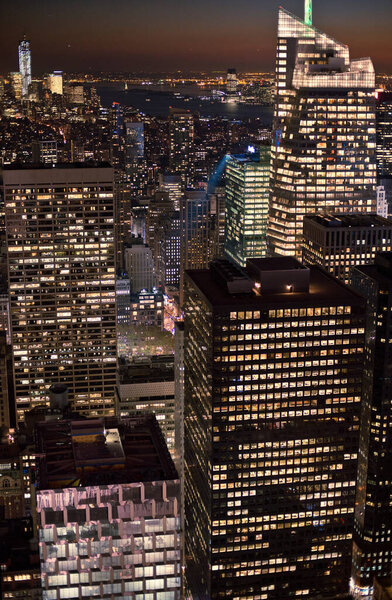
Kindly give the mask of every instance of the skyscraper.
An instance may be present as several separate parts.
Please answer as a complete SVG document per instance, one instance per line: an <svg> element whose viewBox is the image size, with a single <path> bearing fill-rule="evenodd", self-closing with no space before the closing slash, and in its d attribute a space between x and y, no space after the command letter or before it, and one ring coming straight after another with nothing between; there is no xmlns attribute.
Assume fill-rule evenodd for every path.
<svg viewBox="0 0 392 600"><path fill-rule="evenodd" d="M159 174L159 189L165 191L169 192L169 198L173 203L175 210L180 210L180 200L182 196L181 181L181 177L177 175Z"/></svg>
<svg viewBox="0 0 392 600"><path fill-rule="evenodd" d="M346 215L336 214L326 214L305 217L303 223L303 233L302 256L304 264L320 266L336 277L349 284L351 280L352 269L356 266L373 263L377 253L381 251L392 251L392 221L374 214L350 214Z"/></svg>
<svg viewBox="0 0 392 600"><path fill-rule="evenodd" d="M391 478L392 446L391 360L390 342L392 337L392 253L382 253L377 256L374 265L360 266L353 270L352 281L353 288L366 298L368 303L366 346L365 380L360 444L354 544L352 588L354 592L364 597L371 596L374 576L385 577L391 575L392 563L392 482Z"/></svg>
<svg viewBox="0 0 392 600"><path fill-rule="evenodd" d="M319 31L311 25L311 0L306 2L306 21L302 20L279 8L278 39L276 66L276 92L271 163L271 194L268 229L269 245L273 253L300 257L303 219L304 215L321 211L340 212L375 212L376 205L375 112L375 72L370 58L350 60L348 47Z"/></svg>
<svg viewBox="0 0 392 600"><path fill-rule="evenodd" d="M57 94L62 95L63 93L63 76L62 71L54 71L54 72L48 75L46 80L49 91L53 94Z"/></svg>
<svg viewBox="0 0 392 600"><path fill-rule="evenodd" d="M230 155L226 163L226 193L225 216L225 254L241 266L245 266L248 258L260 258L266 256L266 238L269 192L270 158L270 147L262 146L258 152L253 147L247 153L239 155Z"/></svg>
<svg viewBox="0 0 392 600"><path fill-rule="evenodd" d="M392 92L377 92L376 97L376 121L377 143L377 173L380 178L388 177L392 177Z"/></svg>
<svg viewBox="0 0 392 600"><path fill-rule="evenodd" d="M27 97L28 93L28 87L31 82L31 57L30 46L29 42L25 39L20 42L18 47L19 65L19 71L22 77L22 95Z"/></svg>
<svg viewBox="0 0 392 600"><path fill-rule="evenodd" d="M229 68L227 72L226 83L226 88L227 100L230 101L235 101L237 94L237 87L238 83L236 69L232 68Z"/></svg>
<svg viewBox="0 0 392 600"><path fill-rule="evenodd" d="M147 182L147 167L145 159L144 122L133 122L127 121L125 124L125 169L127 185L131 192L138 195L142 193L146 186Z"/></svg>
<svg viewBox="0 0 392 600"><path fill-rule="evenodd" d="M43 598L56 600L88 598L180 600L180 542L179 483L176 471L155 418L150 415L119 420L114 418L43 422L38 424L36 433L37 447L40 458L37 471L37 501Z"/></svg>
<svg viewBox="0 0 392 600"><path fill-rule="evenodd" d="M185 110L171 107L169 119L169 162L171 173L180 175L184 187L188 186L192 183L194 167L193 166L194 122L193 115Z"/></svg>
<svg viewBox="0 0 392 600"><path fill-rule="evenodd" d="M92 415L107 414L113 410L114 390L116 375L116 321L115 298L113 177L113 169L107 165L76 168L65 163L45 168L30 168L6 167L3 173L10 294L10 304L17 418L21 420L25 411L48 400L49 385L60 381L68 386L73 407L77 410Z"/></svg>
<svg viewBox="0 0 392 600"><path fill-rule="evenodd" d="M11 87L13 95L16 100L21 100L23 91L23 80L22 76L20 72L11 72L10 75L10 79Z"/></svg>
<svg viewBox="0 0 392 600"><path fill-rule="evenodd" d="M226 261L213 262L209 270L189 271L185 275L184 338L185 397L184 403L186 584L193 598L282 600L293 597L328 597L347 591L350 577L362 379L365 300L316 267L306 268L291 257L249 260L246 272Z"/></svg>

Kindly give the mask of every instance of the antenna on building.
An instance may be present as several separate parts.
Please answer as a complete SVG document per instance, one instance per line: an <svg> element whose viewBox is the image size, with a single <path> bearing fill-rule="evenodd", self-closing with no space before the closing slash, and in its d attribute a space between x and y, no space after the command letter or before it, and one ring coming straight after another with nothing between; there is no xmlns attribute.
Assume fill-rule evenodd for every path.
<svg viewBox="0 0 392 600"><path fill-rule="evenodd" d="M304 21L306 25L312 25L312 0L305 0L305 16Z"/></svg>

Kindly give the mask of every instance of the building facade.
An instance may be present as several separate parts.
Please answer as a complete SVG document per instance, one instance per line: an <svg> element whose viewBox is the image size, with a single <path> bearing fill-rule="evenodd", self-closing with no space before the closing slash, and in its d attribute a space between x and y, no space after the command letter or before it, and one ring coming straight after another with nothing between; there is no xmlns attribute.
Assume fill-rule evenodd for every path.
<svg viewBox="0 0 392 600"><path fill-rule="evenodd" d="M152 416L121 420L113 419L40 423L37 428L37 446L41 454L37 480L37 503L43 596L43 600L53 600L63 598L128 598L134 600L180 600L180 544L179 483L175 469L156 421Z"/></svg>
<svg viewBox="0 0 392 600"><path fill-rule="evenodd" d="M225 253L228 257L241 266L245 266L248 258L261 258L266 256L266 239L269 192L270 160L270 147L260 147L259 151L251 152L241 155L230 155L226 163L226 192L225 215Z"/></svg>
<svg viewBox="0 0 392 600"><path fill-rule="evenodd" d="M71 165L58 165L54 168L6 168L3 173L8 255L10 305L17 419L21 420L25 411L48 400L48 389L53 383L60 382L68 385L71 403L76 410L92 415L105 414L113 412L116 369L116 323L114 245L113 172L109 166L76 168Z"/></svg>
<svg viewBox="0 0 392 600"><path fill-rule="evenodd" d="M276 254L301 256L303 216L319 212L376 212L375 101L375 72L370 58L351 60L348 47L316 29L308 18L305 22L280 7L279 12L276 70L276 91L271 161L271 196L268 229L270 251Z"/></svg>
<svg viewBox="0 0 392 600"><path fill-rule="evenodd" d="M30 43L25 39L20 42L18 47L19 67L19 71L21 75L22 79L22 96L26 97L28 94L28 88L31 82L31 60Z"/></svg>
<svg viewBox="0 0 392 600"><path fill-rule="evenodd" d="M304 264L319 266L347 284L350 283L352 269L358 265L369 264L373 262L377 253L381 251L392 251L392 221L375 214L348 214L344 215L338 214L326 214L304 217L303 225L302 257Z"/></svg>
<svg viewBox="0 0 392 600"><path fill-rule="evenodd" d="M392 92L376 92L376 121L377 143L377 173L380 178L388 177L392 177Z"/></svg>
<svg viewBox="0 0 392 600"><path fill-rule="evenodd" d="M180 176L184 188L192 184L194 171L194 120L192 114L183 109L171 108L169 118L169 164L171 173Z"/></svg>
<svg viewBox="0 0 392 600"><path fill-rule="evenodd" d="M131 361L127 360L120 361L118 371L116 391L116 416L123 417L138 412L154 414L165 438L169 451L174 455L175 437L175 411L174 382L174 355L162 356L136 357Z"/></svg>
<svg viewBox="0 0 392 600"><path fill-rule="evenodd" d="M371 597L374 577L389 577L392 569L392 503L392 482L390 477L392 457L392 414L390 377L392 361L391 345L392 333L392 253L378 254L373 265L359 266L353 270L352 287L365 297L368 301L364 397L359 458L357 498L353 557L352 590L356 596Z"/></svg>
<svg viewBox="0 0 392 600"><path fill-rule="evenodd" d="M314 266L309 270L290 258L249 260L246 272L225 261L212 264L209 270L187 271L186 278L184 337L185 403L184 410L186 583L189 597L195 599L285 599L293 597L327 597L348 592L350 574L358 447L364 338L365 300Z"/></svg>

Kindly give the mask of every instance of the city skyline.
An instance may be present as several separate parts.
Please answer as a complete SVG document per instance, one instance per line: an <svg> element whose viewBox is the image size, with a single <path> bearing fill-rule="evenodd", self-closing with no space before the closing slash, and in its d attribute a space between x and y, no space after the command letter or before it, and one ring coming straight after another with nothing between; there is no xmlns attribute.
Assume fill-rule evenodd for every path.
<svg viewBox="0 0 392 600"><path fill-rule="evenodd" d="M0 58L0 72L14 71L17 65L17 56L13 49L24 36L31 42L33 75L61 68L67 71L123 71L205 70L222 69L234 65L240 70L272 70L274 66L274 54L277 23L276 15L279 4L302 18L304 10L302 0L271 1L261 3L251 0L240 6L232 0L217 0L212 7L202 0L197 5L186 2L177 7L175 0L159 3L155 0L143 4L129 3L118 0L109 12L101 0L93 4L88 0L77 6L73 2L63 3L56 8L55 3L41 0L37 11L37 4L31 5L24 0L7 7L7 14L2 15L4 24L3 41L5 50ZM389 17L392 18L392 4L387 0L376 0L371 3L367 0L350 0L342 5L335 0L328 3L315 2L313 8L313 20L316 27L321 26L337 39L349 45L354 56L371 55L377 71L392 71L392 42L389 35ZM94 13L94 27L89 26Z"/></svg>

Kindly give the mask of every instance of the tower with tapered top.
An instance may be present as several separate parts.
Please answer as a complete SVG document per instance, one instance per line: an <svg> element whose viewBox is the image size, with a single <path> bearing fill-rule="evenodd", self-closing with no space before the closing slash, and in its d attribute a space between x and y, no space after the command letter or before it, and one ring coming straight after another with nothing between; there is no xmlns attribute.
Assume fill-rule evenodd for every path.
<svg viewBox="0 0 392 600"><path fill-rule="evenodd" d="M375 73L371 58L350 59L349 48L312 26L312 1L305 0L304 21L280 7L279 13L276 73L276 89L273 138L271 154L271 190L268 225L269 248L273 254L300 257L304 215L327 211L348 213L374 212L376 207L375 110Z"/></svg>

